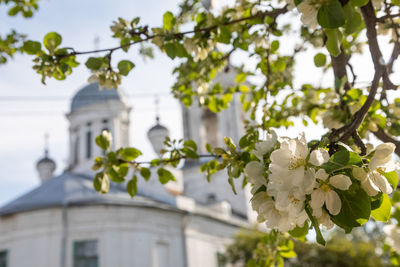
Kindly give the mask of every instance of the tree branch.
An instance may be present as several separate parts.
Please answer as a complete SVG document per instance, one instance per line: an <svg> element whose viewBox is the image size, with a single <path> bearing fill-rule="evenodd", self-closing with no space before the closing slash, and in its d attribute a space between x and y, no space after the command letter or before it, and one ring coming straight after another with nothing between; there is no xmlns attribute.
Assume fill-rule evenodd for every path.
<svg viewBox="0 0 400 267"><path fill-rule="evenodd" d="M377 128L379 129L375 132L372 133L379 139L384 142L390 142L395 144L396 145L395 152L400 158L400 141L396 139L390 135L386 133L383 129Z"/></svg>
<svg viewBox="0 0 400 267"><path fill-rule="evenodd" d="M145 35L146 37L140 40L127 43L123 45L110 48L101 49L88 51L74 51L64 57L79 55L98 53L105 52L112 52L124 48L129 47L135 44L145 42L153 39L156 37L171 37L172 39L181 38L185 35L195 33L210 31L215 29L221 26L225 26L242 22L248 20L259 18L263 18L268 16L274 19L276 19L278 16L287 12L287 5L282 8L276 9L272 11L259 12L251 16L245 17L238 19L233 20L203 28L199 28L187 31L174 33L164 34Z"/></svg>

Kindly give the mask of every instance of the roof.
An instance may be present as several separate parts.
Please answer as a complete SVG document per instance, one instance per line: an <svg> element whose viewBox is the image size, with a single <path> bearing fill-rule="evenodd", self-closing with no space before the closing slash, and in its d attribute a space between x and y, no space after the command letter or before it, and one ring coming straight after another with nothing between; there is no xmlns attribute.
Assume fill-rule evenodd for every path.
<svg viewBox="0 0 400 267"><path fill-rule="evenodd" d="M78 91L74 96L71 102L71 113L77 109L87 105L95 104L100 102L104 102L112 99L124 101L123 100L124 97L120 89L119 90L113 89L106 89L100 90L98 83L92 83L87 85Z"/></svg>
<svg viewBox="0 0 400 267"><path fill-rule="evenodd" d="M132 199L127 193L123 185L119 184L111 183L109 193L102 195L93 189L93 178L81 175L69 173L64 173L61 175L50 179L31 191L0 208L0 216L4 216L26 211L34 210L53 207L60 207L65 205L106 204L138 206L153 206L163 208L176 208L176 202L173 196L154 195L150 196L139 190L137 195Z"/></svg>

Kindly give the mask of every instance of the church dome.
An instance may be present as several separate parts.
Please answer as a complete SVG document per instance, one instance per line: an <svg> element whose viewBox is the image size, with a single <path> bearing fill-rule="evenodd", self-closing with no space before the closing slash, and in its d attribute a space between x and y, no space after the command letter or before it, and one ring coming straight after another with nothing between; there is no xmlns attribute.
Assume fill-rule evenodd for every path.
<svg viewBox="0 0 400 267"><path fill-rule="evenodd" d="M56 163L52 159L48 157L48 152L49 151L45 150L45 156L37 162L36 167L39 174L39 176L42 182L44 182L48 180L53 177L54 172L56 168Z"/></svg>
<svg viewBox="0 0 400 267"><path fill-rule="evenodd" d="M100 90L98 83L92 83L87 85L78 91L74 96L71 103L71 112L72 112L80 108L85 106L99 103L114 99L115 100L119 100L125 103L126 102L121 90L111 89L106 89Z"/></svg>
<svg viewBox="0 0 400 267"><path fill-rule="evenodd" d="M169 130L164 126L159 123L159 118L157 115L156 120L156 125L150 128L147 134L150 141L153 147L154 150L158 155L164 146L164 142L165 138L169 135Z"/></svg>

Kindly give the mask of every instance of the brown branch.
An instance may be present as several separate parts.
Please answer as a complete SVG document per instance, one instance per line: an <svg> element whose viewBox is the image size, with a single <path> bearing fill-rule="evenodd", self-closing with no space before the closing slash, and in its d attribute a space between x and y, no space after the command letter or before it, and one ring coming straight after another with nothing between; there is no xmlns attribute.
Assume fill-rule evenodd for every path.
<svg viewBox="0 0 400 267"><path fill-rule="evenodd" d="M205 32L213 30L221 26L225 26L242 22L248 20L259 18L263 18L268 16L274 19L276 19L278 16L287 12L287 5L282 8L276 9L272 11L259 12L251 16L245 17L238 19L233 20L203 28L195 28L194 30L190 30L182 32L163 34L146 35L146 38L136 41L131 42L123 45L110 48L78 52L80 51L74 51L64 57L88 54L106 52L110 51L110 52L124 48L129 47L135 44L145 42L153 39L156 37L172 37L172 39L181 38L185 35L195 33Z"/></svg>
<svg viewBox="0 0 400 267"><path fill-rule="evenodd" d="M179 161L183 159L194 159L192 158L188 158L187 156L183 155L180 156L182 157L171 159L159 159L159 163L162 164L166 164L175 162ZM135 161L127 161L119 158L120 162L126 163L137 166L137 165L148 164L152 164L152 161L139 161L141 162ZM220 158L221 156L214 154L198 154L199 158Z"/></svg>
<svg viewBox="0 0 400 267"><path fill-rule="evenodd" d="M341 80L342 78L346 77L347 80L344 85L344 90L347 92L350 88L350 86L347 77L346 65L348 64L350 57L349 55L345 54L343 50L341 48L341 52L336 58L335 56L331 56L332 67L333 69L335 78L337 78ZM340 88L335 88L337 93L340 94L339 91Z"/></svg>
<svg viewBox="0 0 400 267"><path fill-rule="evenodd" d="M400 13L396 14L387 14L383 16L376 18L376 21L380 23L385 23L385 20L390 19L391 19L395 18L400 17Z"/></svg>
<svg viewBox="0 0 400 267"><path fill-rule="evenodd" d="M362 13L364 20L367 32L368 43L370 52L374 66L375 70L373 81L372 81L369 94L365 102L361 108L355 113L352 121L348 124L337 130L333 129L329 137L330 141L338 141L335 139L342 135L338 140L344 142L352 136L354 137L358 130L361 124L364 120L367 114L370 107L375 99L379 85L379 81L384 74L386 69L380 62L382 55L377 39L375 10L370 1L369 3L361 8ZM355 140L356 142L359 140Z"/></svg>
<svg viewBox="0 0 400 267"><path fill-rule="evenodd" d="M384 142L390 142L395 144L396 145L395 152L400 158L400 141L395 138L392 136L388 134L382 129L378 128L379 129L375 132L372 133L379 139Z"/></svg>

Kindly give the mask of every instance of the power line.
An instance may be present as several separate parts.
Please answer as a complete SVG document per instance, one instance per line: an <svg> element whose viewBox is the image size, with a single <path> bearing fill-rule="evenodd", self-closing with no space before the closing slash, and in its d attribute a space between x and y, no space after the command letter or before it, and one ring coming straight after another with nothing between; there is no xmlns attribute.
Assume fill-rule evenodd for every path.
<svg viewBox="0 0 400 267"><path fill-rule="evenodd" d="M0 95L0 101L69 101L74 97L68 96L24 96ZM174 97L169 93L140 93L136 94L124 95L124 97L131 98L153 98L156 96L169 96ZM99 95L85 95L85 97L96 97Z"/></svg>

